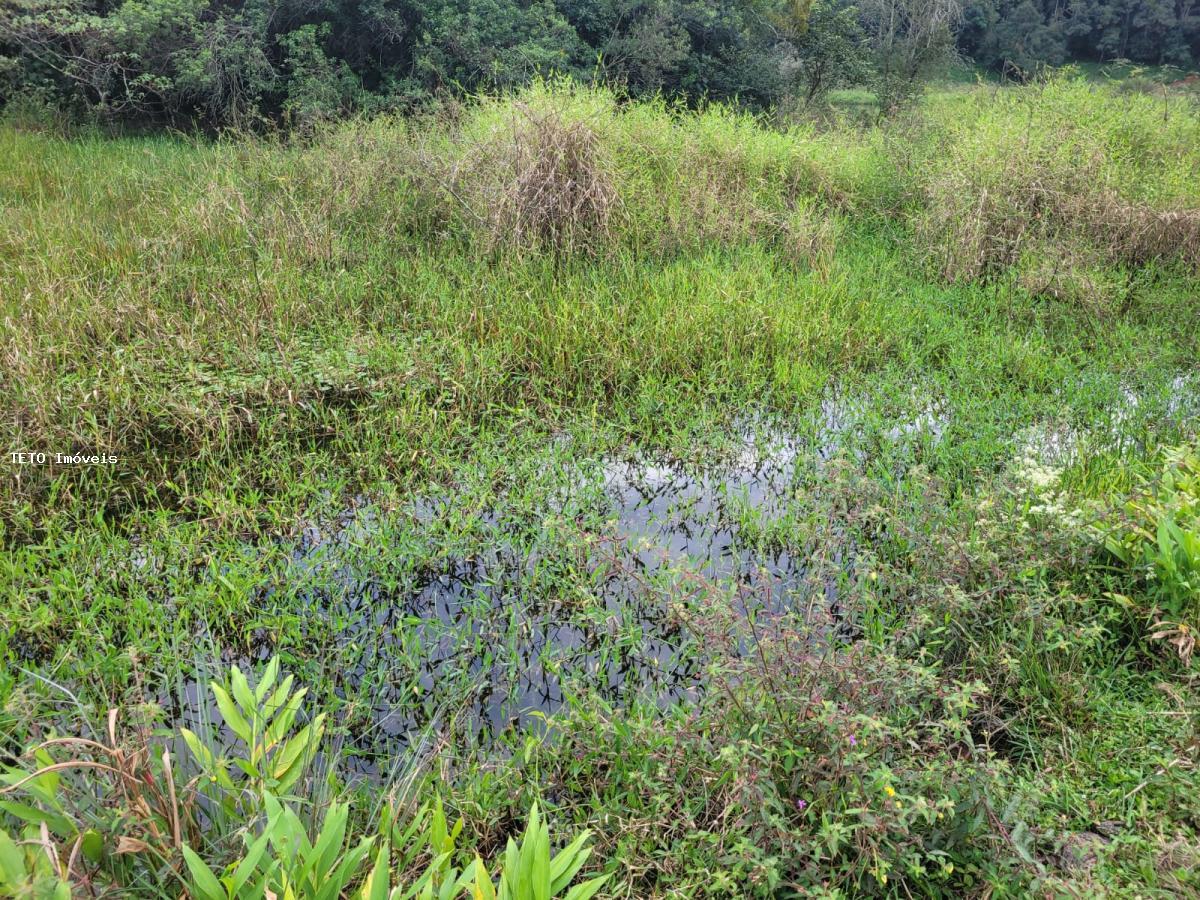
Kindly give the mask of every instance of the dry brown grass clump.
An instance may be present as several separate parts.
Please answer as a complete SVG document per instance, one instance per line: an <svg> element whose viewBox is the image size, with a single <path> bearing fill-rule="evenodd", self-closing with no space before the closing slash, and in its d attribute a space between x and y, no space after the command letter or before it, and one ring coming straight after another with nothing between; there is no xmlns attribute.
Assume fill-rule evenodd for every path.
<svg viewBox="0 0 1200 900"><path fill-rule="evenodd" d="M1070 251L1073 245L1084 243L1100 258L1112 264L1143 265L1156 261L1180 261L1193 267L1200 264L1200 209L1157 209L1146 203L1125 200L1108 184L1102 157L1067 159L1063 153L1022 152L1019 147L984 166L960 159L932 178L927 187L925 209L918 222L918 232L945 279L966 280L992 274L1018 262L1025 252L1039 245L1055 245L1062 251Z"/></svg>
<svg viewBox="0 0 1200 900"><path fill-rule="evenodd" d="M1117 259L1136 265L1143 265L1153 261L1177 259L1193 268L1200 268L1200 209L1155 209L1145 204L1128 203L1109 193L1097 198L1079 211L1099 244L1110 249Z"/></svg>
<svg viewBox="0 0 1200 900"><path fill-rule="evenodd" d="M434 179L440 189L451 196L482 231L489 250L505 248L539 248L561 253L589 252L607 237L620 201L611 166L597 133L587 122L570 119L554 108L538 108L520 101L512 101L507 115L482 134L457 143L457 153L423 158L425 177Z"/></svg>

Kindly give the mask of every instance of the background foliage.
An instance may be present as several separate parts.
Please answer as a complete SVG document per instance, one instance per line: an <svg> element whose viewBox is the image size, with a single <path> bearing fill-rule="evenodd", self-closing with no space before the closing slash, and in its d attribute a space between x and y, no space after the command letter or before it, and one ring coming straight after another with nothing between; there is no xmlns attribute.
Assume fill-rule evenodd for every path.
<svg viewBox="0 0 1200 900"><path fill-rule="evenodd" d="M756 109L795 99L809 106L833 88L857 85L873 88L884 111L906 102L923 79L958 52L995 71L1025 80L1046 65L1119 59L1191 69L1200 57L1200 15L1195 0L966 0L674 0L281 0L1 0L0 5L0 91L43 106L118 120L240 128L269 121L302 127L357 111L413 108L441 95L511 87L550 71L620 86L630 94L738 101Z"/></svg>

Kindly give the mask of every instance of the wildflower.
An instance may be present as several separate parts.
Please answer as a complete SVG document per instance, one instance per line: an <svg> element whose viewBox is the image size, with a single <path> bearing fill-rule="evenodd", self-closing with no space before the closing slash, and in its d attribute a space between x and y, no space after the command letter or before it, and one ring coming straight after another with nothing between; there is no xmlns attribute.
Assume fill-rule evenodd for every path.
<svg viewBox="0 0 1200 900"><path fill-rule="evenodd" d="M879 881L880 880L881 884L886 885L888 881L888 877L886 873L881 873Z"/></svg>
<svg viewBox="0 0 1200 900"><path fill-rule="evenodd" d="M894 788L888 785L883 788L885 793L889 798L895 796L895 792Z"/></svg>
<svg viewBox="0 0 1200 900"><path fill-rule="evenodd" d="M938 821L944 819L944 813L939 812L936 817Z"/></svg>
<svg viewBox="0 0 1200 900"><path fill-rule="evenodd" d="M850 734L848 739L851 746L857 746L857 739L854 734Z"/></svg>
<svg viewBox="0 0 1200 900"><path fill-rule="evenodd" d="M802 799L798 799L796 802L796 806L799 811L804 811L808 805L806 800Z"/></svg>

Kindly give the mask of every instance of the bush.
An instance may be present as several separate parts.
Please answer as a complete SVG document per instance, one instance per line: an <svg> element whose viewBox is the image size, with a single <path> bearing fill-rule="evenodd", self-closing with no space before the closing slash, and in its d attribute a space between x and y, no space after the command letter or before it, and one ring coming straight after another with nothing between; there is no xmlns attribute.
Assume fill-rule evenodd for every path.
<svg viewBox="0 0 1200 900"><path fill-rule="evenodd" d="M1191 660L1200 628L1200 456L1195 447L1182 447L1169 454L1160 476L1151 483L1143 479L1139 494L1125 504L1120 514L1112 518L1102 533L1106 550L1126 568L1136 592L1112 593L1110 597L1135 614L1153 639L1168 643L1186 666Z"/></svg>

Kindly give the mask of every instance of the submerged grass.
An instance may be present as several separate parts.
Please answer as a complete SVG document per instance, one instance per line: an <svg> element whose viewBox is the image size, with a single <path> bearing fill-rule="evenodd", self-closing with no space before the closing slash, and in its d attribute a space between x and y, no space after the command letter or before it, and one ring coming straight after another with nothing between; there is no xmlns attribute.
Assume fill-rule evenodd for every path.
<svg viewBox="0 0 1200 900"><path fill-rule="evenodd" d="M536 799L563 828L591 828L606 896L1173 895L1197 890L1196 660L1184 653L1196 616L1194 490L1186 455L1164 463L1162 447L1194 443L1198 418L1197 181L1200 117L1184 98L1154 98L1068 81L931 95L911 118L878 126L777 126L717 106L697 113L558 83L444 110L432 118L351 122L300 142L66 135L0 128L0 430L6 451L50 457L0 466L0 729L10 761L51 735L86 735L116 706L168 731L189 726L222 754L232 739L202 685L233 661L250 670L277 654L309 690L304 716L328 716L314 774L292 788L314 812L345 795L355 835L374 835L380 796L437 790L465 821L452 865L497 857ZM61 856L76 887L178 893L185 870L178 839L151 866L119 842L122 818L71 807ZM202 840L207 865L234 873L248 835L289 819L260 800ZM71 864L70 841L94 831L106 851ZM380 865L408 878L416 863L395 845ZM114 455L111 465L56 464L53 454ZM365 861L345 892L364 886Z"/></svg>

